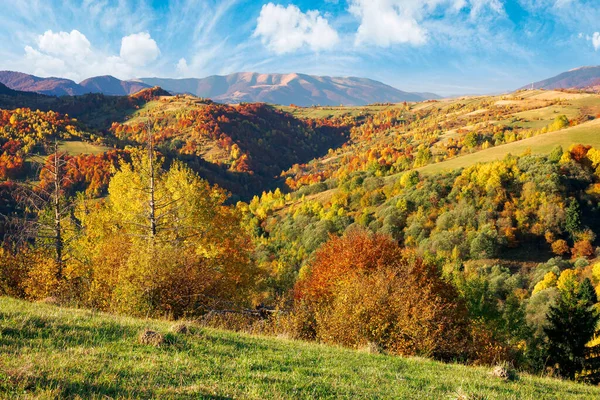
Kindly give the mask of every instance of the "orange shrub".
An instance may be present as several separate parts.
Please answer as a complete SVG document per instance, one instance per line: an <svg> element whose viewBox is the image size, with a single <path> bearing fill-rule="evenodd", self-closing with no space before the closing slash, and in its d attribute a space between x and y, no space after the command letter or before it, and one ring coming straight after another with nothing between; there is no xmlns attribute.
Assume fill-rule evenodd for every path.
<svg viewBox="0 0 600 400"><path fill-rule="evenodd" d="M586 257L586 258L590 257L594 255L594 250L592 245L589 240L580 240L574 244L573 248L571 251L574 258L582 257Z"/></svg>
<svg viewBox="0 0 600 400"><path fill-rule="evenodd" d="M552 250L553 253L559 255L563 255L569 252L569 247L566 241L562 239L561 239L554 241L551 246Z"/></svg>
<svg viewBox="0 0 600 400"><path fill-rule="evenodd" d="M319 250L307 276L296 284L296 308L301 309L307 323L302 327L311 326L314 338L324 342L341 344L352 347L362 347L372 343L392 353L406 355L420 355L443 359L453 359L466 356L466 346L470 340L465 306L458 299L455 289L440 278L438 270L410 253L403 252L390 237L383 235L372 235L361 230L354 230L341 238L332 238Z"/></svg>

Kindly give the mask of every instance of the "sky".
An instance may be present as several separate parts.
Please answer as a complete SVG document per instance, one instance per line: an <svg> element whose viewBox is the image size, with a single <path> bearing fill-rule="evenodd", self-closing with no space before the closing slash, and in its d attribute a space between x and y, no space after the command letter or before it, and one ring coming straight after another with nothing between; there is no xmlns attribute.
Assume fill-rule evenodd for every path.
<svg viewBox="0 0 600 400"><path fill-rule="evenodd" d="M45 77L57 76L79 81L92 76L112 75L124 80L139 77L199 78L236 72L287 73L291 72L333 76L354 76L375 79L405 91L432 92L444 95L496 93L512 90L580 66L600 64L600 0L294 0L290 1L230 0L0 0L0 70L15 70Z"/></svg>

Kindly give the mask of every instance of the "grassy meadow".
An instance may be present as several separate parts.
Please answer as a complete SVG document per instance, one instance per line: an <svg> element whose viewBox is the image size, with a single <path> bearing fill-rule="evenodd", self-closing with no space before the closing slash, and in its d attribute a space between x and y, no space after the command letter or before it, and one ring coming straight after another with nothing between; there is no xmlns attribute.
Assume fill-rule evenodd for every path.
<svg viewBox="0 0 600 400"><path fill-rule="evenodd" d="M477 163L488 162L503 159L507 154L519 155L529 151L533 154L548 154L557 146L561 146L566 150L573 144L580 144L589 145L596 147L600 147L600 120L595 120L570 128L554 132L547 133L539 135L526 139L490 148L454 158L443 162L430 164L417 170L424 173L431 174L467 167Z"/></svg>
<svg viewBox="0 0 600 400"><path fill-rule="evenodd" d="M279 338L261 337L198 327L192 324L187 334L170 333L173 323L166 321L137 319L88 311L63 308L47 304L25 302L4 297L0 299L0 399L41 399L88 398L105 399L128 398L284 399L347 398L464 399L591 399L600 398L600 388L564 381L521 374L517 380L505 381L490 375L490 368L448 364L417 358L402 358ZM164 335L165 343L159 347L140 344L137 337L147 327Z"/></svg>

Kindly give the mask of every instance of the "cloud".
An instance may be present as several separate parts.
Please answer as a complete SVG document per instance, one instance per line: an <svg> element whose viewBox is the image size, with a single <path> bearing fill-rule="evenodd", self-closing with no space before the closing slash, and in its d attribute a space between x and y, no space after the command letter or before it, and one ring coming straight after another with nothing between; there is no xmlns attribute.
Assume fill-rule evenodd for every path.
<svg viewBox="0 0 600 400"><path fill-rule="evenodd" d="M352 0L349 11L361 21L356 36L356 44L373 44L382 47L387 47L395 43L406 43L414 45L423 45L427 40L427 30L421 27L417 19L417 7L413 7L414 2L407 2L405 7L401 6L399 1L387 0Z"/></svg>
<svg viewBox="0 0 600 400"><path fill-rule="evenodd" d="M318 11L310 11L303 13L296 5L290 5L286 7L269 3L262 7L260 14L257 20L257 26L254 32L254 37L260 37L263 44L270 50L278 54L283 54L295 51L306 45L314 51L319 51L329 49L335 46L339 41L338 33L329 24L328 20L322 17Z"/></svg>
<svg viewBox="0 0 600 400"><path fill-rule="evenodd" d="M157 59L160 54L160 51L155 41L151 37L149 33L143 32L142 33L132 34L122 38L120 54L121 58L126 62L134 66L143 66Z"/></svg>
<svg viewBox="0 0 600 400"><path fill-rule="evenodd" d="M160 54L157 44L148 33L139 33L123 37L120 55L113 55L104 53L93 46L84 34L76 30L69 32L54 32L50 30L37 37L35 46L25 46L25 56L21 64L21 70L30 72L36 75L65 77L77 81L93 76L109 74L122 79L132 78L141 72L140 68L155 60Z"/></svg>
<svg viewBox="0 0 600 400"><path fill-rule="evenodd" d="M598 51L600 48L600 32L595 32L592 37L591 39L595 50Z"/></svg>
<svg viewBox="0 0 600 400"><path fill-rule="evenodd" d="M39 36L37 41L39 49L49 54L58 55L67 55L73 57L78 57L87 56L91 51L91 45L86 36L77 30L73 30L69 33L65 32L59 32L55 33L50 30Z"/></svg>
<svg viewBox="0 0 600 400"><path fill-rule="evenodd" d="M350 0L349 12L357 18L360 22L355 41L356 45L370 44L382 47L388 47L394 44L407 44L415 46L423 45L429 40L430 32L424 25L430 18L439 20L449 16L455 16L464 11L468 11L471 19L475 19L482 14L484 10L489 9L496 13L503 13L503 6L500 0Z"/></svg>
<svg viewBox="0 0 600 400"><path fill-rule="evenodd" d="M181 58L176 65L176 70L179 76L187 76L189 73L189 67L186 59L185 58Z"/></svg>

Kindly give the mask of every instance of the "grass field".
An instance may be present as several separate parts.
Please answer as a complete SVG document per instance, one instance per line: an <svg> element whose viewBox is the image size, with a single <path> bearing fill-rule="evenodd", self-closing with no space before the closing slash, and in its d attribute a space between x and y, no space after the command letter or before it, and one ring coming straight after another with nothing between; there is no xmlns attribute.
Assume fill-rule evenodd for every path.
<svg viewBox="0 0 600 400"><path fill-rule="evenodd" d="M64 141L59 143L59 147L60 151L64 151L71 155L88 154L101 154L111 149L105 146L92 144L87 142L79 141Z"/></svg>
<svg viewBox="0 0 600 400"><path fill-rule="evenodd" d="M378 113L391 108L400 107L402 106L393 104L391 105L381 105L359 106L346 106L310 107L295 107L274 105L274 107L278 108L293 115L297 118L304 119L311 118L315 119L322 118L348 116L356 117L366 115Z"/></svg>
<svg viewBox="0 0 600 400"><path fill-rule="evenodd" d="M103 314L90 311L66 309L44 304L35 304L0 297L0 399L20 398L37 399L88 398L106 399L123 398L292 399L343 398L450 399L586 399L600 398L600 388L551 379L521 375L519 380L508 382L490 376L488 368L446 364L416 358L408 359L282 339L260 337L195 327L187 334L168 334L171 323L164 321L136 319ZM147 327L167 335L169 344L160 347L138 344L137 335Z"/></svg>
<svg viewBox="0 0 600 400"><path fill-rule="evenodd" d="M578 126L559 131L548 133L523 140L491 148L455 158L440 163L430 164L417 170L429 174L433 174L441 172L470 166L482 162L486 162L498 160L504 158L507 154L519 155L530 149L533 154L548 154L558 145L562 146L564 150L568 149L572 144L582 144L589 145L600 148L600 119L582 124Z"/></svg>

